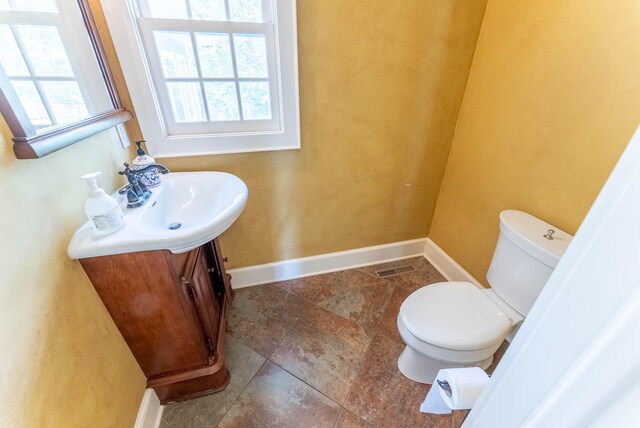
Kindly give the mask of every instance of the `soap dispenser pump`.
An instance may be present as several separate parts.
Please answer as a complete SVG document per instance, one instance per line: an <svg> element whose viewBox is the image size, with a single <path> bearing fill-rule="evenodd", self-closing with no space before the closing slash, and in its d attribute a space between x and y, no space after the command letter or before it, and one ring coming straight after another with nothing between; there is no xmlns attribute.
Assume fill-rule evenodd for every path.
<svg viewBox="0 0 640 428"><path fill-rule="evenodd" d="M88 197L85 206L85 212L93 227L95 234L101 236L107 235L115 232L123 228L125 224L122 211L117 201L113 198L105 193L103 189L99 188L97 182L97 178L102 172L97 172L84 175L80 178L84 179L89 187Z"/></svg>
<svg viewBox="0 0 640 428"><path fill-rule="evenodd" d="M145 142L144 140L140 140L135 142L137 149L137 156L132 162L135 169L141 169L148 165L155 164L155 159L145 153L145 152L141 147L141 143ZM151 169L140 175L140 179L143 184L148 187L155 187L159 185L161 181L160 175L156 169Z"/></svg>

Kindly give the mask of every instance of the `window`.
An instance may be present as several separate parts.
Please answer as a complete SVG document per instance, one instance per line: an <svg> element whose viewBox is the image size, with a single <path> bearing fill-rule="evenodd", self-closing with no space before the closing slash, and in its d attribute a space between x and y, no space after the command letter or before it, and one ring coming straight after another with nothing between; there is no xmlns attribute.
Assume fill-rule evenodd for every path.
<svg viewBox="0 0 640 428"><path fill-rule="evenodd" d="M286 149L299 148L299 128L295 10L295 0L103 0L103 6L140 123L151 154L157 157Z"/></svg>
<svg viewBox="0 0 640 428"><path fill-rule="evenodd" d="M19 158L40 157L115 125L132 116L119 105L119 99L106 79L109 74L102 56L98 58L102 52L93 29L93 21L85 2L64 0L0 0L0 88L0 109L14 135L14 150Z"/></svg>

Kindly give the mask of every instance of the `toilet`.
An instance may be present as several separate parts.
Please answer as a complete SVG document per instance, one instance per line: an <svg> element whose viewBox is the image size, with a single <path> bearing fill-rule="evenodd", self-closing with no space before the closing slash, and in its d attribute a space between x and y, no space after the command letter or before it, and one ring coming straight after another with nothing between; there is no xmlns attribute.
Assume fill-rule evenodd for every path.
<svg viewBox="0 0 640 428"><path fill-rule="evenodd" d="M397 321L399 333L407 345L398 360L398 367L405 376L417 382L432 384L439 369L476 366L486 370L492 363L494 354L508 335L517 329L528 313L570 242L572 236L553 226L524 212L513 210L507 210L500 213L500 233L487 276L491 289L481 289L469 282L443 282L427 285L417 290L407 297L401 306Z"/></svg>

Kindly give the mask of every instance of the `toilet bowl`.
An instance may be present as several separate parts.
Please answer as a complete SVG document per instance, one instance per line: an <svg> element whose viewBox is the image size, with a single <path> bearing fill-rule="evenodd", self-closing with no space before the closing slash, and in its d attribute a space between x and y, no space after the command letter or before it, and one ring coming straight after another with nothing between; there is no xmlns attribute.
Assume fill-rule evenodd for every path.
<svg viewBox="0 0 640 428"><path fill-rule="evenodd" d="M508 335L517 328L524 319L571 240L572 236L524 212L509 210L500 213L500 234L487 276L491 289L482 289L469 282L444 282L427 285L417 290L407 297L401 306L397 321L399 333L407 345L398 360L398 367L405 376L417 382L431 384L440 369L476 366L486 370L492 363L494 354Z"/></svg>
<svg viewBox="0 0 640 428"><path fill-rule="evenodd" d="M397 321L399 333L407 345L398 361L398 367L405 376L420 383L432 383L440 369L477 366L484 369L488 368L493 362L493 355L509 333L524 318L514 311L505 311L495 303L490 296L491 290L482 291L473 284L466 282L442 282L423 287L410 295L402 304Z"/></svg>

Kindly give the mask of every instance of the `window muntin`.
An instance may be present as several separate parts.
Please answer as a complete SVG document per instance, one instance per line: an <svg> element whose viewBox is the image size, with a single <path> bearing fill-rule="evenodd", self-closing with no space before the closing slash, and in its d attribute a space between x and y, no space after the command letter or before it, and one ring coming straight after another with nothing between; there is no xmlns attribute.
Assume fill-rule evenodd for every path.
<svg viewBox="0 0 640 428"><path fill-rule="evenodd" d="M192 0L177 1L161 0L139 0L139 24L157 96L169 135L211 134L241 132L272 132L281 130L281 107L274 28L272 18L272 0L222 0L211 2Z"/></svg>
<svg viewBox="0 0 640 428"><path fill-rule="evenodd" d="M148 0L140 4L143 9L144 16L156 18L181 19L189 19L215 21L254 22L265 22L263 16L263 2L260 0Z"/></svg>

